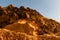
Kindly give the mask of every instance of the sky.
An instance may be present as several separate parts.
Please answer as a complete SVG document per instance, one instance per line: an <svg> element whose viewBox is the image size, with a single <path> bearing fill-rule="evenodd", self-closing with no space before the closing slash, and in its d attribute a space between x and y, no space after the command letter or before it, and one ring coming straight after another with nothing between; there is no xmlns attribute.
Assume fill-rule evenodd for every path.
<svg viewBox="0 0 60 40"><path fill-rule="evenodd" d="M22 6L29 7L38 11L39 12L41 12L39 13L48 18L49 18L53 19L59 22L60 22L60 0L0 0L0 6L4 6L5 7L9 5L9 4L13 4L14 6L18 7Z"/></svg>

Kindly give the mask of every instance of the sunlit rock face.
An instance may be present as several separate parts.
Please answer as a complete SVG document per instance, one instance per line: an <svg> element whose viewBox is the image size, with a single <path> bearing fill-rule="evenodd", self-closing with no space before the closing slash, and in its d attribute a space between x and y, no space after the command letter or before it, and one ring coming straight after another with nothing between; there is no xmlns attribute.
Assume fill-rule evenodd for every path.
<svg viewBox="0 0 60 40"><path fill-rule="evenodd" d="M35 36L29 35L25 33L21 32L9 31L11 30L4 29L0 29L0 40L37 40L37 37Z"/></svg>
<svg viewBox="0 0 60 40"><path fill-rule="evenodd" d="M1 7L0 5L0 40L60 40L60 23L59 23L56 21L45 17L35 10L28 7L26 8L23 6L19 7L21 8L15 7L12 5L10 5L6 7Z"/></svg>

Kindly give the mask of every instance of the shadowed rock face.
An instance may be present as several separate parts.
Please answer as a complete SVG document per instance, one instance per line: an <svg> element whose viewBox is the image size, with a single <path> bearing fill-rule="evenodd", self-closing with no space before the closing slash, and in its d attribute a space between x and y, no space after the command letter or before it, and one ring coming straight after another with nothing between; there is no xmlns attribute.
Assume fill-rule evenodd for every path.
<svg viewBox="0 0 60 40"><path fill-rule="evenodd" d="M59 40L60 38L59 34L60 36L60 23L57 22L57 21L50 19L47 18L43 16L38 12L35 10L28 7L26 8L23 6L19 7L21 8L15 7L12 5L10 5L6 7L1 7L0 5L0 40Z"/></svg>

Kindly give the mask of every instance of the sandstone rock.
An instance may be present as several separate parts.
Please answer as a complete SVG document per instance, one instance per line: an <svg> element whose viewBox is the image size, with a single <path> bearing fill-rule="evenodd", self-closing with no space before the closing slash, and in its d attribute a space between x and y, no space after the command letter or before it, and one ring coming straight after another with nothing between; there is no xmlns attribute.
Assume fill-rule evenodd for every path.
<svg viewBox="0 0 60 40"><path fill-rule="evenodd" d="M60 29L60 23L52 19L47 18L42 15L40 15L42 14L38 12L34 9L28 8L30 7L25 8L24 6L19 7L21 8L15 7L12 5L10 5L6 7L1 7L0 5L0 40L60 40L60 35L59 37Z"/></svg>

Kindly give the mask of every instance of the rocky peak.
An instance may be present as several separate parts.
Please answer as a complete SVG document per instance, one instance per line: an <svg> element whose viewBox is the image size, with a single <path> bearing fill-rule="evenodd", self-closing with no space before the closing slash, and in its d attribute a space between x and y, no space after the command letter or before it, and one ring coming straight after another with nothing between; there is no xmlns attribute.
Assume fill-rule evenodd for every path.
<svg viewBox="0 0 60 40"><path fill-rule="evenodd" d="M6 36L9 36L5 34L5 36L2 36L2 35L4 35L4 33L6 32L6 33L10 33L11 32L11 34L8 34L12 36L13 35L14 36L14 34L18 35L16 32L19 32L19 35L21 35L20 33L24 34L25 35L25 40L30 40L31 39L31 40L38 40L39 39L43 40L43 38L41 39L41 37L43 37L44 36L46 38L47 34L49 38L49 36L53 35L53 37L56 37L56 35L55 34L59 34L60 31L60 23L57 22L57 21L55 21L56 20L50 19L45 17L35 10L35 9L32 9L28 7L26 8L24 6L21 6L19 9L18 7L15 7L13 5L10 5L6 7L0 7L0 28L1 30L0 31L1 33L0 35L1 35L0 37L2 36L2 38L5 38ZM20 38L19 36L16 36L19 37L19 38L16 39L16 40L20 40L19 38ZM24 40L22 36L21 40L23 39ZM3 30L5 30L5 32ZM6 32L8 30L8 32ZM13 32L11 32L12 30ZM14 34L12 34L12 33L14 33ZM28 39L26 39L26 38L28 38ZM8 40L10 40L9 38ZM36 38L36 39L33 39ZM2 39L5 40L5 39ZM27 35L29 35L27 36ZM28 37L28 36L30 36ZM32 37L30 38L30 37ZM6 29L6 30L5 29ZM2 33L3 33L3 34ZM1 35L2 34L2 35ZM11 34L12 34L12 35ZM26 37L27 36L27 37ZM14 37L15 38L15 37ZM40 38L39 38L40 37ZM31 38L32 38L32 39ZM6 39L7 40L7 39ZM13 39L12 39L13 40ZM44 40L45 40L45 39Z"/></svg>

